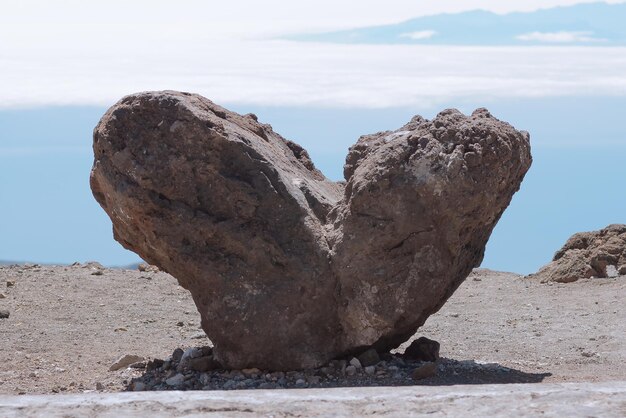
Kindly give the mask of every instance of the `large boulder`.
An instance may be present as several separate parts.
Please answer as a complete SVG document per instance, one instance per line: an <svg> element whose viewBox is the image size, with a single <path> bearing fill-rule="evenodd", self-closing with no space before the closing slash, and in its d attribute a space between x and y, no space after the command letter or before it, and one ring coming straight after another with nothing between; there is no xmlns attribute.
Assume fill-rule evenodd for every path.
<svg viewBox="0 0 626 418"><path fill-rule="evenodd" d="M573 282L583 278L599 278L616 277L620 275L626 275L626 225L620 224L612 224L598 231L576 233L568 239L564 246L554 255L552 262L542 267L533 277L544 282L559 282L564 283Z"/></svg>
<svg viewBox="0 0 626 418"><path fill-rule="evenodd" d="M105 113L94 132L95 161L91 175L92 193L111 218L115 239L150 263L172 274L192 295L201 316L202 327L215 345L215 356L228 368L256 367L278 370L316 367L341 354L356 354L372 347L382 352L396 347L413 335L431 314L437 311L482 259L487 240L531 164L529 136L480 109L468 117L453 109L442 112L431 122L417 116L400 129L361 137L349 152L344 169L346 182L332 182L315 168L305 149L273 132L271 126L257 122L256 116L235 114L198 95L167 91L141 93L125 97Z"/></svg>

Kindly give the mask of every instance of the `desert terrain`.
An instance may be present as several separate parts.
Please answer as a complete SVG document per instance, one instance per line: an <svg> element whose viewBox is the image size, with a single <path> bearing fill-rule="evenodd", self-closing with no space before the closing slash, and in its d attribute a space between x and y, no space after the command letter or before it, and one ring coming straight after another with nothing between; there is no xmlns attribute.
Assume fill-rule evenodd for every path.
<svg viewBox="0 0 626 418"><path fill-rule="evenodd" d="M114 371L109 370L117 359L125 355L134 355L147 359L167 359L176 348L186 349L211 345L199 325L199 316L188 292L166 273L103 268L95 262L70 266L13 265L0 267L0 311L8 312L8 318L0 319L0 395L111 392L133 390L132 381L142 376L146 370L125 367ZM626 310L623 303L626 295L626 277L606 279L587 279L565 284L540 282L515 274L476 269L439 312L432 316L414 337L424 336L441 343L439 366L435 376L413 381L386 375L334 382L331 386L382 386L586 382L607 382L624 380L626 373ZM312 388L325 386L323 380L298 386Z"/></svg>

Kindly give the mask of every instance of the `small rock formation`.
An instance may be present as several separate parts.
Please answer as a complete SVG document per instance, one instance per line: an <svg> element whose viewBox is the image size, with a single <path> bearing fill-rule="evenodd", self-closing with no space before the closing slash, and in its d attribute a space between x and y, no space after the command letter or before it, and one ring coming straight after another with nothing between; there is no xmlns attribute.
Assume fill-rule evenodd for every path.
<svg viewBox="0 0 626 418"><path fill-rule="evenodd" d="M626 275L626 225L620 224L614 224L598 231L577 233L570 237L562 248L555 254L552 262L542 267L533 277L539 279L543 282L559 282L564 283L573 282L579 279L595 277L599 278L616 277L620 275Z"/></svg>
<svg viewBox="0 0 626 418"><path fill-rule="evenodd" d="M130 354L126 354L117 359L114 363L110 366L109 371L115 371L129 366L134 363L140 362L144 360L144 358L136 355Z"/></svg>
<svg viewBox="0 0 626 418"><path fill-rule="evenodd" d="M405 342L447 300L482 258L487 240L531 164L529 136L478 108L469 118L456 110L442 111L432 122L417 116L401 129L361 137L348 153L344 170L346 182L332 182L316 169L304 148L276 134L269 125L259 123L255 115L238 115L198 95L167 91L128 95L106 112L94 132L94 162L90 184L96 199L112 219L115 239L150 263L173 275L192 295L201 316L202 326L214 344L214 359L226 367L289 370L315 367L341 355L358 355L370 349L383 353Z"/></svg>
<svg viewBox="0 0 626 418"><path fill-rule="evenodd" d="M436 362L439 358L440 346L439 342L424 337L420 337L412 342L406 349L403 356L406 359L429 362Z"/></svg>

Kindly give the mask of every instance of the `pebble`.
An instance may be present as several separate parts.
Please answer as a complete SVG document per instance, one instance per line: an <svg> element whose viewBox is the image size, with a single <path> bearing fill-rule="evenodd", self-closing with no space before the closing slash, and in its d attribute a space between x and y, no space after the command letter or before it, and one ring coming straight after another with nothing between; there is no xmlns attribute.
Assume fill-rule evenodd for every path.
<svg viewBox="0 0 626 418"><path fill-rule="evenodd" d="M414 380L420 380L431 377L436 375L437 371L437 364L433 362L426 362L412 371L411 376Z"/></svg>
<svg viewBox="0 0 626 418"><path fill-rule="evenodd" d="M135 391L145 391L146 389L146 385L142 382L134 382L132 386L132 390Z"/></svg>
<svg viewBox="0 0 626 418"><path fill-rule="evenodd" d="M9 318L10 314L11 313L7 310L0 310L0 319L4 319Z"/></svg>
<svg viewBox="0 0 626 418"><path fill-rule="evenodd" d="M15 285L15 281L13 280L7 280L6 283L6 287L14 287Z"/></svg>
<svg viewBox="0 0 626 418"><path fill-rule="evenodd" d="M5 297L7 296L2 293L0 293L0 299L2 299L7 298Z"/></svg>
<svg viewBox="0 0 626 418"><path fill-rule="evenodd" d="M362 365L358 358L352 358L350 361L350 365L354 366L355 368L359 369L363 366Z"/></svg>
<svg viewBox="0 0 626 418"><path fill-rule="evenodd" d="M309 384L313 384L315 385L320 383L321 381L321 377L319 376L308 376L307 379L306 379Z"/></svg>
<svg viewBox="0 0 626 418"><path fill-rule="evenodd" d="M380 359L379 355L375 349L371 348L370 348L358 356L358 359L364 368L365 367L375 365L379 363Z"/></svg>
<svg viewBox="0 0 626 418"><path fill-rule="evenodd" d="M222 387L225 390L229 390L234 388L237 384L237 382L233 380L229 380L225 382Z"/></svg>
<svg viewBox="0 0 626 418"><path fill-rule="evenodd" d="M142 390L210 390L263 389L353 386L392 385L403 385L437 375L438 367L446 374L452 373L457 367L463 367L463 362L444 359L439 362L425 362L402 358L400 354L385 353L382 361L375 365L362 366L361 361L353 358L334 360L321 368L282 372L273 372L256 368L249 368L241 370L225 370L213 358L210 346L184 350L178 349L166 360L153 359L146 362L146 371L139 377L133 378L130 383L124 383L129 391ZM192 367L196 362L200 363L212 361L217 365L209 370L197 370L205 367ZM188 363L186 367L179 368L183 358ZM201 353L200 357L193 357Z"/></svg>
<svg viewBox="0 0 626 418"><path fill-rule="evenodd" d="M242 369L241 371L245 376L250 377L256 377L260 375L261 371L257 368L248 368L246 369Z"/></svg>
<svg viewBox="0 0 626 418"><path fill-rule="evenodd" d="M176 386L182 384L185 380L185 376L179 373L167 379L166 380L166 384L170 386Z"/></svg>
<svg viewBox="0 0 626 418"><path fill-rule="evenodd" d="M127 354L122 356L117 360L110 366L109 371L115 371L129 366L134 363L144 361L144 358L139 356L130 354Z"/></svg>
<svg viewBox="0 0 626 418"><path fill-rule="evenodd" d="M176 362L177 363L180 361L184 353L184 352L182 349L178 348L174 350L171 357L172 361Z"/></svg>
<svg viewBox="0 0 626 418"><path fill-rule="evenodd" d="M104 390L104 386L101 382L97 382L95 385L96 390L100 391L103 390Z"/></svg>
<svg viewBox="0 0 626 418"><path fill-rule="evenodd" d="M218 369L220 366L218 362L214 360L212 356L205 356L201 357L195 358L189 360L188 365L189 369L194 370L192 371L206 372L206 371Z"/></svg>

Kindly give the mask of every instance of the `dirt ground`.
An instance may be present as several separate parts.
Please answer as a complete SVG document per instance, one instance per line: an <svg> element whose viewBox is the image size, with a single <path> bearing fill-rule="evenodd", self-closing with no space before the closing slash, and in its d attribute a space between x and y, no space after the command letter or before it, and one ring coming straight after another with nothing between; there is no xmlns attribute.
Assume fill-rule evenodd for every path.
<svg viewBox="0 0 626 418"><path fill-rule="evenodd" d="M132 270L102 269L90 264L70 266L0 266L0 311L9 311L10 317L0 319L0 394L110 392L124 390L132 378L141 375L141 370L125 369L109 372L109 368L121 355L132 354L149 358L167 358L175 348L201 347L209 343L199 326L199 316L187 291L177 285L176 280L167 274ZM482 383L547 382L594 382L626 380L626 277L611 279L589 279L567 284L544 284L513 274L478 269L473 273L439 312L431 317L416 335L435 339L441 343L441 356L464 367L450 367L436 377L417 383L431 385Z"/></svg>

